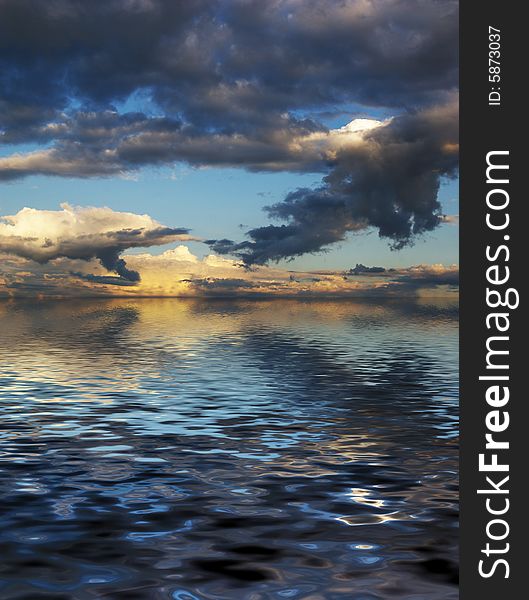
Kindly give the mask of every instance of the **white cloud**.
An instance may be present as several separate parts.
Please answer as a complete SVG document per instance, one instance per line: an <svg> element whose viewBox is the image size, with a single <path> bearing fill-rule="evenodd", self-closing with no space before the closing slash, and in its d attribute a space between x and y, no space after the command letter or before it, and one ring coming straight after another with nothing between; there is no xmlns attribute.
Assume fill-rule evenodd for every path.
<svg viewBox="0 0 529 600"><path fill-rule="evenodd" d="M442 220L443 223L454 225L458 225L459 223L459 217L458 213L453 215L443 215Z"/></svg>
<svg viewBox="0 0 529 600"><path fill-rule="evenodd" d="M14 255L42 263L62 258L89 260L96 257L108 271L115 271L122 277L134 281L138 279L137 273L129 272L123 260L119 258L119 254L128 248L143 247L166 244L181 239L191 239L186 229L165 227L147 215L141 215L125 212L118 212L106 207L74 207L68 204L62 204L59 211L24 208L14 215L0 216L0 252Z"/></svg>

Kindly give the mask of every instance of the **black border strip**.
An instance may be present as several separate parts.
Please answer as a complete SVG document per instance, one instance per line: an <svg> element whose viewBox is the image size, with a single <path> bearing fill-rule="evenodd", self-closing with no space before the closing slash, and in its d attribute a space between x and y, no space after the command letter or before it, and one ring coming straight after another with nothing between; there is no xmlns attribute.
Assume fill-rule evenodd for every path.
<svg viewBox="0 0 529 600"><path fill-rule="evenodd" d="M529 168L523 164L528 153L522 146L527 111L524 100L527 68L524 63L529 35L521 14L524 3L463 0L460 6L461 95L460 114L461 145L460 150L461 183L460 248L461 291L460 313L461 453L461 536L460 555L461 573L460 596L463 600L511 600L529 596L524 585L529 569L525 564L529 515L525 514L527 504L525 478L528 471L525 461L529 454L525 439L529 440L528 395L524 374L526 353L526 337L529 332L525 315L525 297L521 289L525 270L523 262L528 255L523 229L528 192L521 188ZM510 400L500 411L509 411L509 427L495 438L509 441L510 449L497 452L498 460L509 465L509 472L485 473L479 471L479 454L485 452L489 462L492 451L485 450L486 416L493 408L486 402L486 390L495 382L479 380L480 375L509 375ZM487 268L496 262L487 260L486 247L491 246L490 254L503 243L509 246L510 258L505 262L506 252L501 252L497 261L502 277L508 265L511 274L508 283L496 288L501 291L511 287L520 291L520 306L516 309L493 309L487 306L486 289L493 287L487 281ZM486 370L486 342L495 330L487 330L486 315L500 310L509 313L508 343L502 348L510 351L501 357L509 364L508 370ZM505 189L509 195L509 227L501 231L492 231L486 225L487 209L486 198L492 185ZM486 184L486 156L490 151L509 151L503 158L509 163L508 184ZM500 30L500 82L489 81L489 26ZM503 541L487 539L486 527L493 518L505 519L509 526L509 533ZM487 474L497 483L508 474L510 480L501 487L509 490L509 494L479 495L476 490L486 487ZM495 558L507 560L510 576L506 578L506 564L498 564L489 578L479 574L479 561L484 560L482 571L491 573ZM509 497L509 511L504 515L495 517L487 511L486 498L492 508L501 509ZM500 105L489 105L489 93L499 88L501 96ZM508 552L485 555L487 541L494 550L503 550L509 542ZM497 522L489 531L501 537L504 526Z"/></svg>

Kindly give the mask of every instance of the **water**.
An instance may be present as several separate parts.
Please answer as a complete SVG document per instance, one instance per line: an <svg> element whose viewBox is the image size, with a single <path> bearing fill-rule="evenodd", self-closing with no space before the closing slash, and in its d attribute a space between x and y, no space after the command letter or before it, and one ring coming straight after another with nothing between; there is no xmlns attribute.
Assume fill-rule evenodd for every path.
<svg viewBox="0 0 529 600"><path fill-rule="evenodd" d="M0 302L0 469L2 500L0 590L1 599L119 599L368 600L385 599L449 600L457 598L457 312L452 304L420 302L365 302L142 300Z"/></svg>

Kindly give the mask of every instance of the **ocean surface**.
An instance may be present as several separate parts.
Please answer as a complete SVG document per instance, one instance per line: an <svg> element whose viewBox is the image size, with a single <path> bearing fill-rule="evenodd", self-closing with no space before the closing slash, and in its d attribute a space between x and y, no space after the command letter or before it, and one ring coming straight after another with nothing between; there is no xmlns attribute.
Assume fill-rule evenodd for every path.
<svg viewBox="0 0 529 600"><path fill-rule="evenodd" d="M458 313L454 303L435 301L262 301L152 299L0 302L0 554L0 599L80 599L376 600L381 599L453 600L457 599L458 493L457 455L458 377Z"/></svg>

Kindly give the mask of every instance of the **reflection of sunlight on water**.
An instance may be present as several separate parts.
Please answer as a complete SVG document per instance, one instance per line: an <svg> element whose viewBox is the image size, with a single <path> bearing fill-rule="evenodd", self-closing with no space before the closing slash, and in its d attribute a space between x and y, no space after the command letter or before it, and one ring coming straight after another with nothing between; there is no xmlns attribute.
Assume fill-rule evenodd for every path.
<svg viewBox="0 0 529 600"><path fill-rule="evenodd" d="M103 597L135 590L143 597L213 598L352 597L353 592L373 599L406 598L413 594L433 600L454 600L454 551L457 541L457 315L452 304L351 302L126 300L0 304L3 344L0 348L0 464L6 476L1 482L6 511L0 522L8 549L5 584L18 595L33 597L36 589L47 589L52 598L68 592ZM430 574L425 566L432 557L446 565L446 574ZM22 560L36 563L25 578L19 576Z"/></svg>
<svg viewBox="0 0 529 600"><path fill-rule="evenodd" d="M405 515L399 514L397 510L391 513L360 516L356 515L350 516L337 517L336 520L350 526L361 526L378 524L382 524L394 521L400 521L411 518Z"/></svg>
<svg viewBox="0 0 529 600"><path fill-rule="evenodd" d="M378 508L382 508L385 504L384 499L377 499L369 497L370 491L359 488L352 488L348 494L351 500L359 504L363 504L374 507Z"/></svg>

